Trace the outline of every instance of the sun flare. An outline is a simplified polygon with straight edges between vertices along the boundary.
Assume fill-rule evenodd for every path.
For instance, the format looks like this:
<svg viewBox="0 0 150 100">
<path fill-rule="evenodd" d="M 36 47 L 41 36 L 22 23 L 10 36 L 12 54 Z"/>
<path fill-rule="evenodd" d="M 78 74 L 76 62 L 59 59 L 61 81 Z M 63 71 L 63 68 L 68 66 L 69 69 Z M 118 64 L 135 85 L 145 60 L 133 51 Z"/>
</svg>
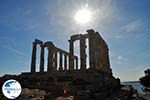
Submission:
<svg viewBox="0 0 150 100">
<path fill-rule="evenodd" d="M 82 9 L 78 11 L 75 15 L 75 19 L 78 23 L 83 24 L 85 24 L 89 22 L 90 21 L 91 21 L 92 14 L 90 10 L 86 9 Z"/>
</svg>

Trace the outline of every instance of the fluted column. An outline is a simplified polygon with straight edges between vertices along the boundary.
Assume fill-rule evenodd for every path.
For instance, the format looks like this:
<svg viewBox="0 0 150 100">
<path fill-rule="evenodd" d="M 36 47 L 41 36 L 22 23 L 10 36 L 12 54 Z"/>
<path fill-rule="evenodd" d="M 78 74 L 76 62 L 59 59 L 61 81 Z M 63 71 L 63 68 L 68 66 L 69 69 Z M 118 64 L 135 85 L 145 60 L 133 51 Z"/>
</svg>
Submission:
<svg viewBox="0 0 150 100">
<path fill-rule="evenodd" d="M 86 42 L 84 37 L 82 36 L 80 39 L 80 64 L 81 64 L 80 68 L 81 70 L 85 70 L 86 68 L 86 56 L 87 58 L 86 51 Z"/>
<path fill-rule="evenodd" d="M 36 44 L 37 43 L 33 42 L 32 53 L 31 68 L 31 72 L 35 72 L 36 64 Z"/>
<path fill-rule="evenodd" d="M 55 52 L 55 56 L 54 63 L 54 69 L 56 72 L 57 68 L 57 52 Z"/>
<path fill-rule="evenodd" d="M 64 55 L 64 70 L 67 70 L 67 55 Z"/>
<path fill-rule="evenodd" d="M 78 57 L 76 57 L 75 61 L 76 59 L 76 70 L 78 70 Z"/>
<path fill-rule="evenodd" d="M 48 62 L 47 66 L 48 64 L 47 68 L 48 72 L 51 72 L 53 69 L 53 50 L 52 46 L 49 46 L 48 49 Z"/>
<path fill-rule="evenodd" d="M 94 30 L 90 30 L 86 31 L 88 32 L 89 39 L 88 37 L 89 41 L 88 39 L 89 43 L 89 61 L 90 69 L 96 69 L 95 58 L 94 59 L 95 55 L 95 48 L 94 35 L 95 34 Z"/>
<path fill-rule="evenodd" d="M 70 45 L 69 48 L 70 53 L 69 58 L 69 70 L 73 70 L 74 68 L 74 61 L 73 57 L 74 53 L 74 43 L 73 42 L 75 41 L 69 40 Z"/>
<path fill-rule="evenodd" d="M 43 44 L 40 45 L 41 49 L 40 60 L 40 72 L 44 72 L 44 48 Z"/>
<path fill-rule="evenodd" d="M 63 69 L 62 64 L 62 53 L 60 51 L 59 62 L 59 70 L 62 70 Z"/>
</svg>

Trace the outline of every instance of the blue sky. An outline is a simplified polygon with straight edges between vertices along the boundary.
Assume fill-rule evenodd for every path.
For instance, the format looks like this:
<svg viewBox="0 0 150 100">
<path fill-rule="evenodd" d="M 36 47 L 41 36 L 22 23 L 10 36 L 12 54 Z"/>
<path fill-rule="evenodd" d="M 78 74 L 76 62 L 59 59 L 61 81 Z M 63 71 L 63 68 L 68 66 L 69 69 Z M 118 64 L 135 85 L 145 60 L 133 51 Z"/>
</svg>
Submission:
<svg viewBox="0 0 150 100">
<path fill-rule="evenodd" d="M 84 32 L 88 29 L 94 28 L 93 29 L 101 34 L 108 44 L 110 51 L 109 51 L 111 66 L 113 73 L 115 77 L 119 77 L 123 81 L 137 80 L 144 74 L 143 72 L 146 68 L 150 68 L 150 19 L 150 0 L 0 0 L 0 75 L 9 74 L 18 74 L 22 72 L 26 72 L 30 70 L 30 64 L 32 47 L 32 43 L 36 37 L 44 41 L 53 41 L 56 46 L 65 50 L 68 50 L 68 40 L 70 35 Z M 84 7 L 87 3 L 89 8 L 93 13 L 91 21 L 85 25 L 81 25 L 76 22 L 74 18 L 76 11 Z"/>
</svg>

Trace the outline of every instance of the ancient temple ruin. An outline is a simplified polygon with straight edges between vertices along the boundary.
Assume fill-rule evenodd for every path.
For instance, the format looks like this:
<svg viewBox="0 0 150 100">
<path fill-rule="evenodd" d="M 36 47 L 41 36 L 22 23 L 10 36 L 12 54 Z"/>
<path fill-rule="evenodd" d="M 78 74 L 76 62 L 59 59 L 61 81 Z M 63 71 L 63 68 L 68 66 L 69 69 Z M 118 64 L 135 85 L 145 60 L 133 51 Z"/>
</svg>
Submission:
<svg viewBox="0 0 150 100">
<path fill-rule="evenodd" d="M 22 88 L 29 93 L 27 97 L 25 91 L 25 96 L 22 96 L 23 99 L 26 97 L 29 98 L 33 98 L 37 95 L 39 100 L 56 100 L 57 97 L 74 97 L 74 100 L 105 100 L 105 98 L 110 97 L 111 100 L 113 95 L 119 92 L 121 92 L 125 96 L 125 100 L 126 100 L 128 95 L 129 99 L 134 92 L 129 90 L 133 89 L 123 88 L 125 89 L 124 93 L 123 90 L 119 88 L 121 87 L 120 83 L 120 79 L 116 78 L 112 75 L 112 71 L 110 67 L 109 58 L 108 47 L 106 43 L 103 39 L 98 32 L 96 32 L 93 30 L 87 30 L 87 34 L 77 34 L 70 37 L 69 42 L 69 52 L 68 52 L 57 47 L 50 41 L 44 42 L 40 40 L 36 39 L 33 43 L 32 53 L 31 66 L 31 71 L 29 72 L 24 72 L 19 75 L 5 75 L 4 77 L 0 78 L 0 84 L 2 87 L 2 83 L 6 82 L 6 80 L 10 79 L 14 79 L 20 82 Z M 74 54 L 75 48 L 74 43 L 75 45 L 75 41 L 79 41 L 80 45 L 79 44 L 80 50 L 80 57 L 79 57 Z M 37 65 L 36 63 L 37 54 L 39 53 L 40 59 L 39 71 L 37 73 L 36 69 Z M 47 57 L 44 57 L 46 52 L 45 53 L 46 49 L 48 52 L 47 59 L 44 59 Z M 47 70 L 45 70 L 44 65 L 46 61 L 47 63 Z M 38 52 L 37 48 L 38 44 L 40 47 L 40 52 Z M 119 94 L 118 96 L 113 98 L 119 99 L 121 95 Z M 87 57 L 89 58 L 89 65 L 86 63 L 88 62 Z M 86 52 L 86 49 L 88 49 L 89 52 Z M 87 43 L 85 42 L 88 42 L 88 48 L 87 47 Z M 127 93 L 127 90 L 131 92 Z M 30 92 L 28 91 L 26 90 L 30 90 Z M 41 99 L 41 97 L 43 98 L 45 99 Z M 32 91 L 35 90 L 34 92 Z"/>
<path fill-rule="evenodd" d="M 69 52 L 68 52 L 57 47 L 51 41 L 45 42 L 42 41 L 37 39 L 33 42 L 32 54 L 31 67 L 31 73 L 37 73 L 35 69 L 36 69 L 36 53 L 37 45 L 40 45 L 41 49 L 40 54 L 40 73 L 47 73 L 52 73 L 60 71 L 79 71 L 83 72 L 87 70 L 95 70 L 99 70 L 99 71 L 107 74 L 112 75 L 112 72 L 110 67 L 109 58 L 109 50 L 107 45 L 103 38 L 101 37 L 99 33 L 94 31 L 95 30 L 87 30 L 87 33 L 85 34 L 79 34 L 73 35 L 70 37 L 69 44 Z M 79 61 L 78 57 L 75 55 L 74 54 L 74 42 L 76 41 L 79 40 L 80 46 L 80 69 L 78 65 Z M 44 48 L 47 48 L 48 52 L 48 58 L 46 59 L 44 59 Z M 47 60 L 47 71 L 45 72 L 44 69 L 44 60 Z M 87 48 L 86 43 L 86 39 L 88 40 L 89 48 L 89 53 L 87 54 L 86 51 Z M 87 69 L 87 56 L 88 54 L 89 56 L 89 68 Z M 59 61 L 59 66 L 58 64 Z"/>
<path fill-rule="evenodd" d="M 72 35 L 68 41 L 69 43 L 69 48 L 68 52 L 55 46 L 54 43 L 50 41 L 44 42 L 40 40 L 36 39 L 35 40 L 32 45 L 33 46 L 32 51 L 31 68 L 30 72 L 23 72 L 19 75 L 12 78 L 18 80 L 21 84 L 23 88 L 36 89 L 44 90 L 45 91 L 49 93 L 50 98 L 59 96 L 64 95 L 64 91 L 67 87 L 68 91 L 68 95 L 74 96 L 76 98 L 80 96 L 80 92 L 84 91 L 87 98 L 87 95 L 91 96 L 92 100 L 100 100 L 107 97 L 115 91 L 120 87 L 120 80 L 113 77 L 111 67 L 110 69 L 109 56 L 109 51 L 108 46 L 104 40 L 100 35 L 99 33 L 94 31 L 95 30 L 86 30 L 88 31 L 84 34 L 80 34 Z M 80 42 L 79 43 L 79 56 L 75 55 L 75 42 L 77 43 L 76 41 Z M 36 64 L 37 60 L 41 60 L 39 61 L 40 65 Z M 37 71 L 38 66 L 39 67 L 39 71 Z M 75 99 L 78 100 L 83 100 L 83 99 Z"/>
</svg>

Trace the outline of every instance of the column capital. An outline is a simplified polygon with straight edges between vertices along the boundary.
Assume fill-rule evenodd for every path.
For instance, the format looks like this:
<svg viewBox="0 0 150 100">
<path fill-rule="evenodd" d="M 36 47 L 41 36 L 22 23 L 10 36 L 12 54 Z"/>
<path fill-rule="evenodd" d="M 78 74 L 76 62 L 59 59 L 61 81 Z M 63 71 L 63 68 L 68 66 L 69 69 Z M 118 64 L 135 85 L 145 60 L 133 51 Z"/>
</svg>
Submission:
<svg viewBox="0 0 150 100">
<path fill-rule="evenodd" d="M 39 40 L 40 39 L 35 39 L 34 43 L 35 42 L 37 44 L 43 44 L 43 41 Z"/>
<path fill-rule="evenodd" d="M 42 44 L 39 45 L 41 46 L 39 47 L 44 48 L 44 45 Z"/>
<path fill-rule="evenodd" d="M 48 47 L 46 48 L 51 49 L 53 46 L 54 48 L 54 46 L 53 42 L 49 41 L 44 43 L 44 47 Z"/>
<path fill-rule="evenodd" d="M 34 42 L 32 42 L 33 45 L 38 45 Z"/>
<path fill-rule="evenodd" d="M 87 30 L 88 33 L 94 33 L 96 32 L 92 29 Z"/>
<path fill-rule="evenodd" d="M 73 43 L 75 41 L 71 39 L 67 41 L 70 43 Z"/>
</svg>

